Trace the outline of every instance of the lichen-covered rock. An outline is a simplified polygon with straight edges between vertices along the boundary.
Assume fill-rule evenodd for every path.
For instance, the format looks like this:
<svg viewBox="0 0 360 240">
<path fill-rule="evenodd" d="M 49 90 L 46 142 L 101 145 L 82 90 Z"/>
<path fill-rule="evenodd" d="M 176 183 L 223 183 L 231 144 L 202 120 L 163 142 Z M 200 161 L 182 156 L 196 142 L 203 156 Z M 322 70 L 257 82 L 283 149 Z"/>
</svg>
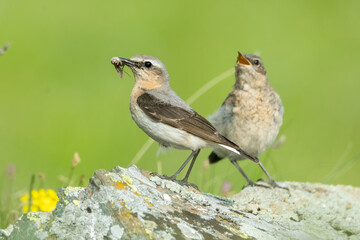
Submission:
<svg viewBox="0 0 360 240">
<path fill-rule="evenodd" d="M 69 187 L 60 189 L 58 193 L 59 201 L 55 210 L 49 213 L 38 212 L 25 214 L 14 224 L 5 229 L 0 231 L 0 239 L 157 239 L 360 239 L 360 189 L 348 186 L 330 186 L 319 184 L 285 182 L 280 184 L 289 188 L 289 191 L 280 188 L 270 189 L 258 187 L 249 187 L 230 198 L 223 198 L 200 192 L 194 188 L 187 186 L 182 186 L 175 182 L 160 178 L 140 169 L 135 166 L 127 168 L 115 167 L 112 171 L 97 170 L 86 188 L 77 188 Z"/>
</svg>

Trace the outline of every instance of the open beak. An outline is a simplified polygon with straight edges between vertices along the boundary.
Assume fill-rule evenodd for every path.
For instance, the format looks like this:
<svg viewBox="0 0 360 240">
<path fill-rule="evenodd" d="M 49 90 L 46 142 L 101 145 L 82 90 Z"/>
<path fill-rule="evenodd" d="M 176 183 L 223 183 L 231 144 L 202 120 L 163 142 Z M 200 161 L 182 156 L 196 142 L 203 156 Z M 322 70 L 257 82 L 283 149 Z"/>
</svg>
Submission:
<svg viewBox="0 0 360 240">
<path fill-rule="evenodd" d="M 238 50 L 238 57 L 237 64 L 242 65 L 251 65 L 251 64 Z"/>
</svg>

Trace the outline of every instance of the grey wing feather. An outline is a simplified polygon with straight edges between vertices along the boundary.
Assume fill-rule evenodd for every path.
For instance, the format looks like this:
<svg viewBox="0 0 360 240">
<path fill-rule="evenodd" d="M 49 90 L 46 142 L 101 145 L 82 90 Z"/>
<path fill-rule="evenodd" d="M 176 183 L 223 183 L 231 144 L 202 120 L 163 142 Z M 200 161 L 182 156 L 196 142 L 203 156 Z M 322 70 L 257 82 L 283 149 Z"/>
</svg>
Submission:
<svg viewBox="0 0 360 240">
<path fill-rule="evenodd" d="M 189 111 L 162 101 L 150 94 L 145 93 L 137 98 L 137 103 L 142 110 L 152 119 L 185 131 L 201 138 L 205 140 L 230 146 L 236 149 L 238 147 L 217 132 L 217 131 L 210 122 L 194 111 Z"/>
</svg>

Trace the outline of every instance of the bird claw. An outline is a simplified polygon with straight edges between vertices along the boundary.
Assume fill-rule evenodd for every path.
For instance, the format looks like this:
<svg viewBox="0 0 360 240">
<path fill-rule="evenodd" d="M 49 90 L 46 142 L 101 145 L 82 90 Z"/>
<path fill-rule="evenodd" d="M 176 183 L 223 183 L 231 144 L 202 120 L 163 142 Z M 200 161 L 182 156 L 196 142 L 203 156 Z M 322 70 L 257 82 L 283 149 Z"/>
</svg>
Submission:
<svg viewBox="0 0 360 240">
<path fill-rule="evenodd" d="M 190 183 L 186 180 L 185 179 L 181 180 L 176 180 L 176 177 L 174 176 L 170 176 L 170 177 L 164 174 L 165 175 L 161 175 L 155 172 L 151 172 L 150 175 L 152 176 L 156 176 L 162 179 L 169 180 L 177 183 L 182 186 L 192 187 L 199 191 L 199 187 L 197 185 Z"/>
<path fill-rule="evenodd" d="M 176 181 L 179 185 L 183 186 L 192 187 L 199 191 L 200 191 L 198 186 L 192 183 L 187 182 L 189 181 L 183 180 L 175 180 L 175 183 Z"/>
<path fill-rule="evenodd" d="M 150 175 L 152 176 L 156 176 L 162 179 L 163 179 L 175 182 L 180 185 L 182 186 L 191 187 L 195 188 L 196 190 L 200 191 L 199 188 L 199 187 L 192 183 L 190 183 L 186 180 L 184 179 L 180 180 L 176 180 L 176 176 L 172 176 L 170 177 L 164 174 L 165 175 L 161 175 L 155 172 L 151 172 Z"/>
<path fill-rule="evenodd" d="M 156 176 L 162 179 L 168 180 L 172 180 L 173 181 L 177 179 L 173 176 L 170 177 L 164 174 L 165 175 L 161 175 L 155 172 L 151 172 L 150 175 L 152 176 Z"/>
<path fill-rule="evenodd" d="M 270 185 L 271 188 L 278 188 L 283 189 L 288 191 L 290 190 L 286 187 L 283 187 L 279 185 L 274 181 L 276 180 L 271 179 L 268 181 L 266 181 L 262 179 L 261 179 L 258 181 L 264 182 Z"/>
<path fill-rule="evenodd" d="M 251 180 L 250 182 L 247 182 L 249 183 L 242 188 L 245 189 L 247 187 L 259 187 L 270 188 L 270 186 L 268 186 L 252 182 Z"/>
<path fill-rule="evenodd" d="M 150 172 L 150 176 L 156 176 L 162 178 L 163 176 L 155 172 Z"/>
<path fill-rule="evenodd" d="M 280 188 L 288 191 L 290 190 L 286 187 L 283 187 L 279 185 L 272 179 L 269 181 L 264 181 L 263 179 L 259 179 L 261 180 L 258 180 L 258 182 L 263 182 L 268 185 L 265 185 L 261 184 L 250 181 L 249 180 L 248 184 L 243 187 L 243 189 L 247 187 L 256 187 L 273 188 Z"/>
<path fill-rule="evenodd" d="M 279 185 L 272 179 L 268 182 L 273 188 L 280 188 L 288 191 L 290 190 L 286 187 L 283 187 Z"/>
</svg>

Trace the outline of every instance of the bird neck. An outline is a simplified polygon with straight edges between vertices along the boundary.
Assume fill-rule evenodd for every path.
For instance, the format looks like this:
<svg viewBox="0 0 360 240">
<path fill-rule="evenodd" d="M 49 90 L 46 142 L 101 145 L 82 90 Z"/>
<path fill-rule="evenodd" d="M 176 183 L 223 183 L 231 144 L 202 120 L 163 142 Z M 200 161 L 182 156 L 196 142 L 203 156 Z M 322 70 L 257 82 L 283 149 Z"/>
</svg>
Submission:
<svg viewBox="0 0 360 240">
<path fill-rule="evenodd" d="M 159 78 L 150 78 L 152 79 L 139 77 L 135 79 L 135 88 L 140 88 L 146 90 L 154 90 L 169 85 L 169 82 Z"/>
<path fill-rule="evenodd" d="M 266 76 L 260 77 L 261 78 L 257 77 L 257 78 L 250 74 L 240 74 L 236 76 L 236 81 L 234 85 L 234 89 L 239 90 L 245 90 L 249 88 L 258 90 L 267 89 L 269 86 Z"/>
</svg>

